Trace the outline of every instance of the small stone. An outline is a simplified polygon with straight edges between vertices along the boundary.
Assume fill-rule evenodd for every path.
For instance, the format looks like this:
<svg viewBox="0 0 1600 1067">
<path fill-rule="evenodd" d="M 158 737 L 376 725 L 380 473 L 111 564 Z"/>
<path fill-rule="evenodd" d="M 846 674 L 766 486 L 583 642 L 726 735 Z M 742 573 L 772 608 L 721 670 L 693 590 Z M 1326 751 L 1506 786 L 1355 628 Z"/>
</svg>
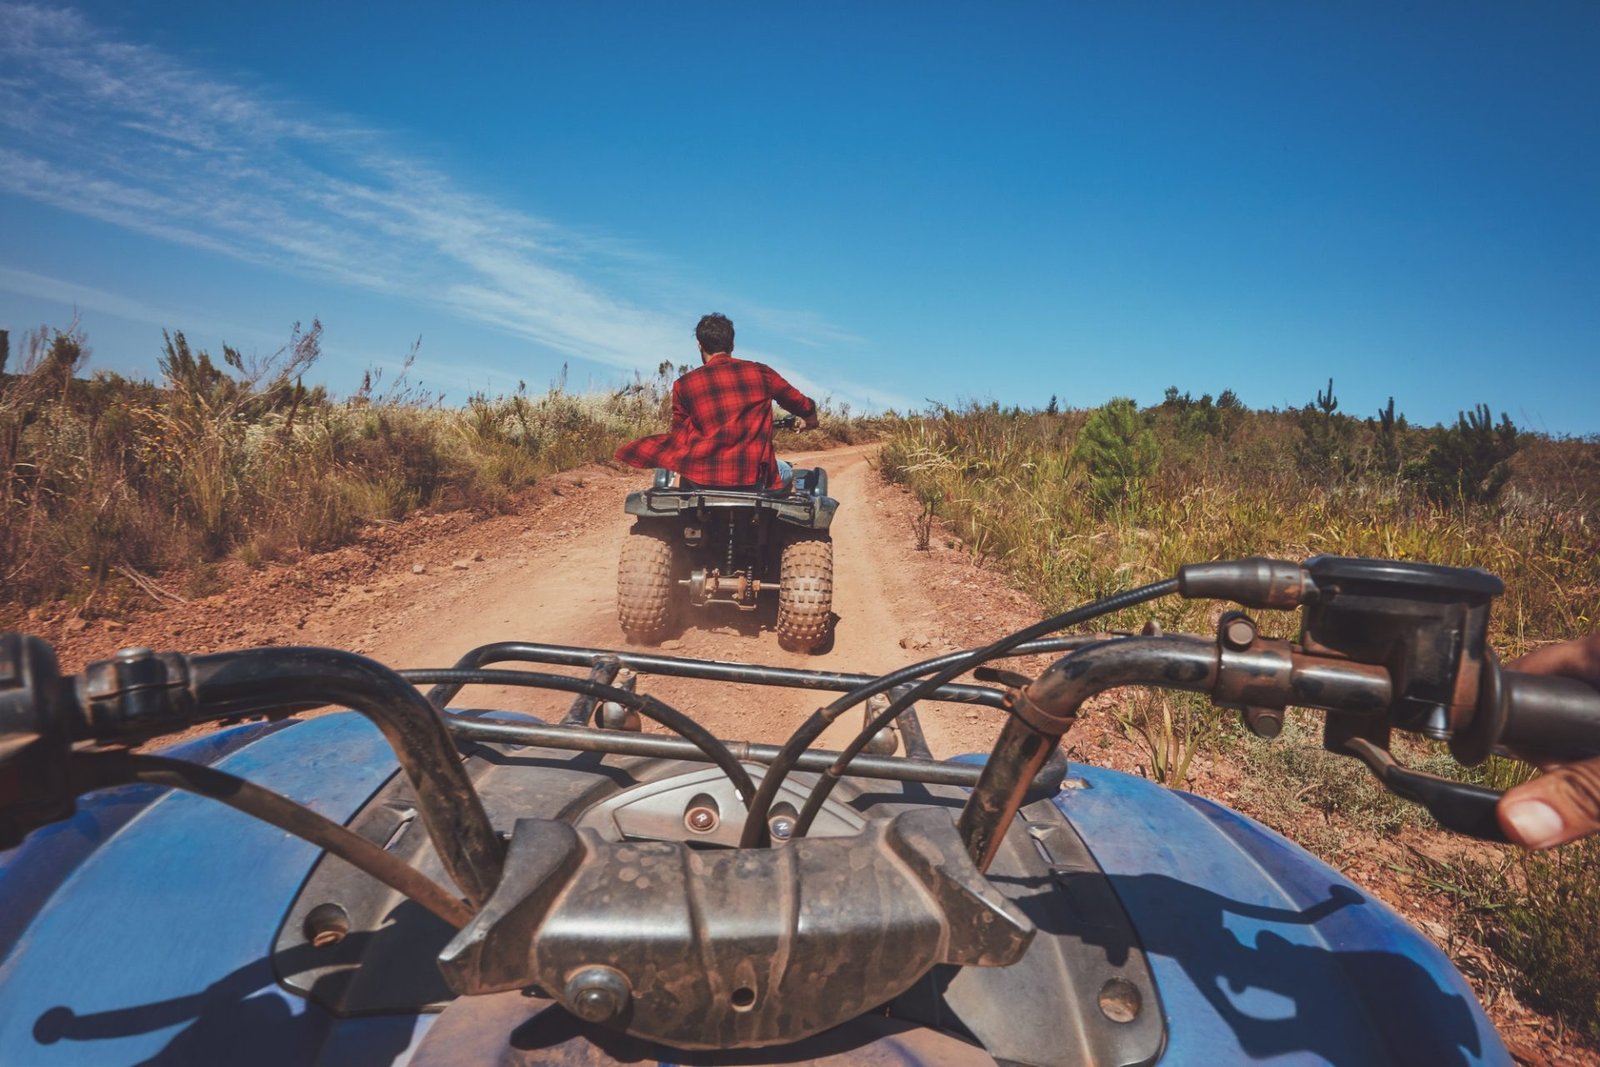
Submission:
<svg viewBox="0 0 1600 1067">
<path fill-rule="evenodd" d="M 413 563 L 411 570 L 413 574 L 420 575 L 426 573 L 426 566 L 422 563 Z"/>
<path fill-rule="evenodd" d="M 64 625 L 64 630 L 70 633 L 79 633 L 85 630 L 89 624 L 87 620 L 81 617 L 74 617 L 67 620 Z"/>
<path fill-rule="evenodd" d="M 671 639 L 661 642 L 660 647 L 665 650 L 678 650 L 683 648 L 683 641 L 676 639 Z"/>
<path fill-rule="evenodd" d="M 474 551 L 470 559 L 475 562 L 483 561 L 485 557 L 481 551 Z"/>
<path fill-rule="evenodd" d="M 467 559 L 457 559 L 452 562 L 452 568 L 459 570 L 466 570 L 470 568 L 471 561 Z"/>
</svg>

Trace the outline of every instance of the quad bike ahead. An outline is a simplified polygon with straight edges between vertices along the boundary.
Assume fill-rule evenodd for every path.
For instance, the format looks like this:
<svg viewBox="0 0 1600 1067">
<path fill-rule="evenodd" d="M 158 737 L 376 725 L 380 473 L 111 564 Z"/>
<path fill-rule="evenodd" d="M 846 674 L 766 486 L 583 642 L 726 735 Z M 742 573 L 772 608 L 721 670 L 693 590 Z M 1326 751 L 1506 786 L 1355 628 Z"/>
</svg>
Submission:
<svg viewBox="0 0 1600 1067">
<path fill-rule="evenodd" d="M 838 503 L 828 496 L 827 474 L 823 468 L 799 469 L 779 460 L 780 487 L 769 489 L 704 488 L 677 481 L 674 473 L 658 468 L 652 487 L 628 494 L 625 510 L 636 519 L 621 551 L 618 578 L 618 621 L 630 642 L 656 644 L 679 624 L 684 606 L 702 610 L 715 603 L 754 613 L 764 598 L 776 598 L 776 629 L 782 647 L 809 653 L 825 647 L 832 632 L 833 555 L 829 527 Z M 775 418 L 774 429 L 795 427 L 796 418 Z"/>
<path fill-rule="evenodd" d="M 1482 571 L 1323 556 L 1301 564 L 1258 559 L 1184 566 L 1174 578 L 1097 601 L 992 642 L 874 677 L 519 642 L 481 646 L 449 668 L 396 672 L 350 652 L 276 647 L 195 656 L 133 648 L 64 678 L 44 641 L 0 635 L 0 850 L 0 1064 L 184 1064 L 891 1063 L 926 1064 L 1509 1063 L 1505 1047 L 1444 954 L 1380 902 L 1283 838 L 1213 802 L 1119 773 L 1066 763 L 1057 744 L 1094 693 L 1148 684 L 1205 694 L 1270 739 L 1290 706 L 1321 710 L 1326 747 L 1364 760 L 1388 789 L 1424 806 L 1449 830 L 1497 840 L 1494 791 L 1406 769 L 1388 749 L 1394 729 L 1437 738 L 1468 765 L 1496 751 L 1574 759 L 1600 753 L 1600 693 L 1576 681 L 1502 670 L 1484 637 L 1500 581 Z M 837 693 L 780 747 L 719 739 L 642 688 L 658 674 Z M 1170 594 L 1302 613 L 1297 640 L 1269 637 L 1249 614 L 1233 609 L 1209 635 L 1057 633 Z M 988 757 L 933 758 L 915 704 L 925 699 L 992 709 L 1005 723 Z M 534 686 L 573 701 L 545 718 L 452 705 L 464 685 Z M 862 729 L 841 753 L 812 750 L 824 728 L 864 705 Z M 202 722 L 235 723 L 157 755 L 134 746 Z M 1061 654 L 1035 679 L 992 665 L 1007 656 Z M 296 720 L 292 714 L 331 703 L 354 711 Z"/>
</svg>

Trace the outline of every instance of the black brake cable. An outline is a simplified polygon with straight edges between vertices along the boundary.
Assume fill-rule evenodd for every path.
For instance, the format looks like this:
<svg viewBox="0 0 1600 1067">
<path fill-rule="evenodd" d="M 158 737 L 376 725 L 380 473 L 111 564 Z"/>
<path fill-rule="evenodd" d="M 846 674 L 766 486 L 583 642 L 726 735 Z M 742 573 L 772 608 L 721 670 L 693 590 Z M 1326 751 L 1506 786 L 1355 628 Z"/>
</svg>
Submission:
<svg viewBox="0 0 1600 1067">
<path fill-rule="evenodd" d="M 1018 630 L 982 648 L 939 657 L 894 671 L 841 696 L 831 704 L 813 713 L 793 734 L 774 761 L 768 766 L 749 808 L 740 846 L 748 848 L 767 844 L 769 809 L 784 779 L 799 758 L 834 721 L 861 701 L 933 672 L 931 676 L 892 700 L 861 732 L 817 780 L 796 823 L 792 836 L 802 836 L 852 760 L 878 731 L 896 718 L 905 708 L 952 679 L 990 659 L 1002 657 L 1019 645 L 1045 634 L 1178 592 L 1178 580 L 1172 578 L 1104 597 Z"/>
<path fill-rule="evenodd" d="M 403 679 L 414 684 L 453 684 L 458 687 L 473 684 L 534 687 L 588 695 L 623 705 L 658 723 L 692 743 L 726 774 L 747 806 L 756 790 L 752 779 L 727 746 L 711 732 L 680 711 L 654 697 L 568 675 L 508 669 L 410 669 L 397 672 Z"/>
</svg>

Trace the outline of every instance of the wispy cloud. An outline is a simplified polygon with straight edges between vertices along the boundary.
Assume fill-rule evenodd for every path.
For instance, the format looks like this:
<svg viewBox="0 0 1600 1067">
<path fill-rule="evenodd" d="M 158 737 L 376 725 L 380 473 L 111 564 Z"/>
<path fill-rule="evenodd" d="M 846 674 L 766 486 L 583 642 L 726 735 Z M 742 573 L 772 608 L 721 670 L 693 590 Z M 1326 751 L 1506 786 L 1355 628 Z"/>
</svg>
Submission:
<svg viewBox="0 0 1600 1067">
<path fill-rule="evenodd" d="M 151 47 L 114 38 L 74 11 L 0 2 L 0 190 L 174 243 L 309 278 L 422 302 L 535 343 L 560 356 L 630 370 L 652 370 L 664 353 L 679 353 L 687 342 L 681 290 L 670 276 L 651 283 L 646 276 L 672 272 L 616 237 L 576 232 L 483 197 L 425 162 L 395 149 L 384 133 L 342 116 L 307 116 L 292 102 L 261 89 L 231 82 Z M 742 312 L 788 344 L 807 347 L 857 340 L 811 312 L 747 309 Z M 869 398 L 871 388 L 835 384 L 832 391 L 859 403 Z"/>
<path fill-rule="evenodd" d="M 190 309 L 169 308 L 131 299 L 123 295 L 54 277 L 0 265 L 0 289 L 51 303 L 90 308 L 136 322 L 162 327 L 181 322 L 191 331 L 226 337 L 239 344 L 247 342 L 265 346 L 283 343 L 283 337 L 205 316 Z"/>
</svg>

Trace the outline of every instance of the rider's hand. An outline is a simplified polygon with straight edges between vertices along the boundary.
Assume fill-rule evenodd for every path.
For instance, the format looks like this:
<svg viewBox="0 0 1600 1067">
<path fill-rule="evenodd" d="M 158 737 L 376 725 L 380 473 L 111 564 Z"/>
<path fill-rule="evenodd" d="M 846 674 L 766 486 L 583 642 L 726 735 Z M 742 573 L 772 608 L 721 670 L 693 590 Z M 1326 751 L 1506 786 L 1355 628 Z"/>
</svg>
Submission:
<svg viewBox="0 0 1600 1067">
<path fill-rule="evenodd" d="M 1562 844 L 1600 831 L 1600 757 L 1572 764 L 1547 764 L 1545 773 L 1507 792 L 1498 805 L 1499 821 L 1513 842 L 1531 849 L 1542 849 Z M 1507 665 L 1517 671 L 1569 676 L 1600 688 L 1600 631 L 1586 638 L 1545 646 Z"/>
<path fill-rule="evenodd" d="M 813 413 L 812 415 L 804 417 L 801 424 L 803 429 L 816 429 L 821 424 L 817 414 Z"/>
</svg>

